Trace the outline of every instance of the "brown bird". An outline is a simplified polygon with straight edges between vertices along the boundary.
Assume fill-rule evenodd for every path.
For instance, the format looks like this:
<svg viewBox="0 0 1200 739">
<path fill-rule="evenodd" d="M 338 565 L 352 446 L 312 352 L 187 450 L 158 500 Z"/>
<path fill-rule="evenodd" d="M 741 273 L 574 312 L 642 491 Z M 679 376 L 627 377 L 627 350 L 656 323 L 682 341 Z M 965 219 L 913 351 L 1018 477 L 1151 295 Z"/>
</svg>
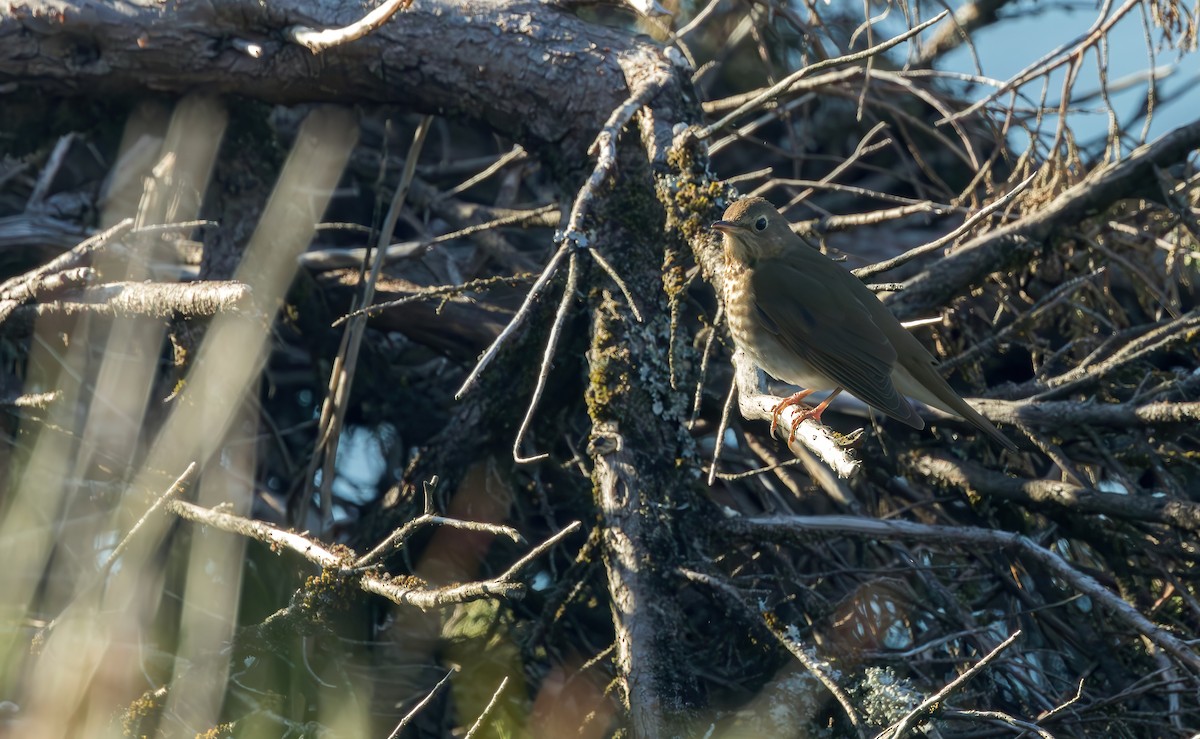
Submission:
<svg viewBox="0 0 1200 739">
<path fill-rule="evenodd" d="M 800 422 L 808 417 L 820 423 L 821 414 L 843 388 L 883 413 L 920 430 L 925 424 L 903 395 L 965 419 L 1013 452 L 1018 448 L 989 421 L 965 402 L 936 370 L 936 360 L 860 280 L 793 234 L 786 219 L 765 199 L 751 198 L 735 202 L 712 227 L 724 235 L 725 268 L 725 303 L 731 333 L 738 347 L 759 367 L 777 379 L 804 388 L 774 408 L 772 434 L 784 407 L 797 404 L 815 390 L 834 390 L 827 400 L 802 415 L 792 426 L 789 444 Z"/>
</svg>

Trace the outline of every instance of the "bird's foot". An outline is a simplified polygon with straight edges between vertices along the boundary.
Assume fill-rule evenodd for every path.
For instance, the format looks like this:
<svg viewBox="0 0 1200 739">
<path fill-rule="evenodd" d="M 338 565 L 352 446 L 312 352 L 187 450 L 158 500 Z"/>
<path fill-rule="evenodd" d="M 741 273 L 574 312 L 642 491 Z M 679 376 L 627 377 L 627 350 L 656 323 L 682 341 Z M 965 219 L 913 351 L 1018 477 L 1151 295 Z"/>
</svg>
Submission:
<svg viewBox="0 0 1200 739">
<path fill-rule="evenodd" d="M 790 406 L 799 404 L 813 392 L 813 390 L 801 390 L 777 404 L 772 412 L 772 420 L 770 428 L 770 433 L 772 437 L 774 436 L 782 411 Z M 793 425 L 792 435 L 794 438 L 795 428 Z"/>
<path fill-rule="evenodd" d="M 789 446 L 793 442 L 797 432 L 798 427 L 806 420 L 811 420 L 818 424 L 821 423 L 821 416 L 828 403 L 823 403 L 817 407 L 803 411 L 791 425 L 788 441 Z"/>
<path fill-rule="evenodd" d="M 796 420 L 792 423 L 788 440 L 789 445 L 793 442 L 798 428 L 800 424 L 807 420 L 811 420 L 817 423 L 821 423 L 822 415 L 832 401 L 843 389 L 839 387 L 834 390 L 827 398 L 814 408 L 803 411 Z M 794 400 L 797 396 L 794 396 L 778 406 L 775 412 L 777 414 L 784 405 Z M 807 391 L 803 394 L 806 396 L 813 391 Z M 774 428 L 774 423 L 772 427 L 772 433 Z"/>
</svg>

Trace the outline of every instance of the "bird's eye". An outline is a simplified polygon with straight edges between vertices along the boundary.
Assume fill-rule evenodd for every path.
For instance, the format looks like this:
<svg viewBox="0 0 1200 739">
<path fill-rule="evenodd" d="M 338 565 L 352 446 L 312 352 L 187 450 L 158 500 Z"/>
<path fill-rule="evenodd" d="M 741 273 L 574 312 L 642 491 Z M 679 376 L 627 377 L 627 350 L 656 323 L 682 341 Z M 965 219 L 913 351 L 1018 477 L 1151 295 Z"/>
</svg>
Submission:
<svg viewBox="0 0 1200 739">
<path fill-rule="evenodd" d="M 754 229 L 760 232 L 764 230 L 767 226 L 768 222 L 766 216 L 760 216 L 754 223 Z"/>
</svg>

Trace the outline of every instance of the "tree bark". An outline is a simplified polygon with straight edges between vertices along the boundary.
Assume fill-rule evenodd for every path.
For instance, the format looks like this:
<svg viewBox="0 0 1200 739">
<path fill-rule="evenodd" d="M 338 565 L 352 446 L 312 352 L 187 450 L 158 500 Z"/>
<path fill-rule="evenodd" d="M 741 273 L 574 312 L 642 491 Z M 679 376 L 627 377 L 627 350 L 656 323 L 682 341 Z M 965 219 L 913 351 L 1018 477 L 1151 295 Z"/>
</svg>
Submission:
<svg viewBox="0 0 1200 739">
<path fill-rule="evenodd" d="M 660 46 L 621 30 L 591 24 L 551 5 L 527 1 L 446 3 L 419 0 L 368 37 L 316 54 L 283 40 L 283 31 L 295 24 L 324 28 L 353 22 L 364 12 L 361 5 L 307 0 L 261 3 L 242 0 L 164 5 L 146 0 L 117 4 L 80 0 L 69 2 L 23 2 L 6 4 L 0 11 L 0 85 L 33 95 L 106 96 L 159 92 L 180 94 L 198 90 L 284 104 L 320 102 L 395 104 L 414 111 L 482 121 L 496 131 L 541 152 L 554 150 L 550 162 L 570 169 L 586 160 L 585 151 L 612 110 L 626 97 L 632 85 L 652 71 L 670 69 Z M 256 44 L 263 50 L 257 59 L 240 50 L 238 41 Z"/>
</svg>

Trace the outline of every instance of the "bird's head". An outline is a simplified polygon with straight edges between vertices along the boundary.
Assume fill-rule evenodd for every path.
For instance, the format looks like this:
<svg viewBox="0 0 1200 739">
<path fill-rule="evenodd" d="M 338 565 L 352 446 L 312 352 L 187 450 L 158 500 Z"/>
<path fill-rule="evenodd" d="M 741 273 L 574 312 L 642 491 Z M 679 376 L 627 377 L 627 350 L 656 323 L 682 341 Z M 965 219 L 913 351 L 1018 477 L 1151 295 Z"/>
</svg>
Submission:
<svg viewBox="0 0 1200 739">
<path fill-rule="evenodd" d="M 745 266 L 752 266 L 759 260 L 779 255 L 796 239 L 786 220 L 771 203 L 761 198 L 747 198 L 734 203 L 724 213 L 722 219 L 712 224 L 713 229 L 723 234 L 726 257 Z"/>
</svg>

